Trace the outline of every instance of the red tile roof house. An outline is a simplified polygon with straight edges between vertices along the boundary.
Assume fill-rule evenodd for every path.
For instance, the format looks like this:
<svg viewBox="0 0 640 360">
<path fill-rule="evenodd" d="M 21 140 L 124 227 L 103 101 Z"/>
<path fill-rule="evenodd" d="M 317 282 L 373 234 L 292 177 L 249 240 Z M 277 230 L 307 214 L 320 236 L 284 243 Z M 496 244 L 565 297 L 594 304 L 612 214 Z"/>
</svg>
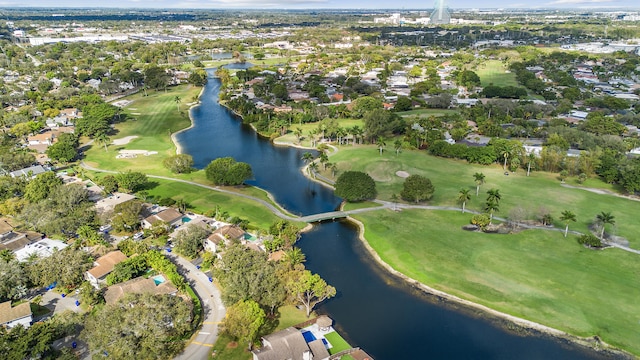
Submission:
<svg viewBox="0 0 640 360">
<path fill-rule="evenodd" d="M 11 305 L 11 301 L 6 301 L 8 302 L 0 303 L 0 326 L 5 327 L 11 328 L 17 325 L 22 325 L 27 328 L 31 325 L 32 319 L 32 314 L 31 309 L 29 301 L 13 307 Z"/>
<path fill-rule="evenodd" d="M 128 259 L 121 251 L 113 251 L 97 259 L 94 263 L 94 267 L 85 273 L 85 277 L 95 288 L 100 289 L 100 285 L 104 282 L 106 276 L 114 270 L 115 265 Z"/>
<path fill-rule="evenodd" d="M 159 221 L 163 221 L 170 225 L 168 226 L 175 227 L 181 225 L 183 216 L 180 212 L 172 208 L 169 208 L 149 216 L 142 221 L 142 227 L 147 229 L 152 227 L 153 223 Z"/>
</svg>

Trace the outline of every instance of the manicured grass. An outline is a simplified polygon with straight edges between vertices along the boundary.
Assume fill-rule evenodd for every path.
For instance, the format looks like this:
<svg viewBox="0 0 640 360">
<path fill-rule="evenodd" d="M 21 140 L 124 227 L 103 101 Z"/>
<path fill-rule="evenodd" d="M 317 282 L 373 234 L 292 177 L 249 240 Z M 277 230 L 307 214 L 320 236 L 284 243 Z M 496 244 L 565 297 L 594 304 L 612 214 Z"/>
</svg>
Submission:
<svg viewBox="0 0 640 360">
<path fill-rule="evenodd" d="M 351 347 L 340 335 L 340 334 L 336 332 L 332 332 L 327 334 L 326 333 L 325 337 L 327 340 L 332 346 L 333 347 L 329 349 L 329 354 L 334 354 L 344 350 L 350 349 Z"/>
<path fill-rule="evenodd" d="M 555 226 L 564 228 L 564 224 L 557 220 L 563 210 L 570 210 L 576 214 L 578 222 L 570 224 L 570 229 L 586 232 L 598 213 L 603 211 L 612 213 L 615 217 L 616 225 L 607 227 L 607 232 L 627 238 L 632 247 L 640 248 L 640 241 L 637 235 L 640 231 L 640 225 L 636 220 L 636 214 L 640 214 L 640 202 L 609 195 L 602 195 L 580 189 L 562 188 L 556 174 L 541 172 L 532 172 L 528 178 L 525 171 L 520 169 L 506 177 L 500 165 L 484 166 L 469 164 L 464 161 L 446 159 L 427 155 L 425 151 L 405 150 L 397 157 L 391 148 L 380 156 L 376 147 L 371 146 L 342 146 L 340 151 L 330 157 L 330 161 L 337 164 L 339 174 L 345 171 L 354 170 L 367 172 L 376 182 L 379 199 L 390 201 L 392 194 L 401 194 L 404 179 L 394 174 L 400 170 L 413 174 L 423 175 L 431 180 L 435 187 L 435 193 L 429 205 L 459 206 L 456 199 L 461 188 L 468 189 L 472 192 L 472 198 L 467 204 L 466 208 L 481 211 L 487 196 L 486 191 L 493 188 L 499 189 L 501 195 L 500 210 L 495 216 L 508 217 L 512 209 L 521 207 L 528 218 L 536 219 L 544 209 L 556 219 Z M 485 184 L 481 186 L 479 196 L 475 196 L 476 187 L 473 176 L 477 171 L 486 175 Z M 589 179 L 586 186 L 600 182 L 602 186 L 597 187 L 607 189 L 607 185 L 596 179 Z"/>
<path fill-rule="evenodd" d="M 280 315 L 278 321 L 277 331 L 302 323 L 309 320 L 306 316 L 305 312 L 299 309 L 292 305 L 285 305 L 278 309 Z"/>
<path fill-rule="evenodd" d="M 35 303 L 30 303 L 30 305 L 31 311 L 34 317 L 38 317 L 47 314 L 51 312 L 52 311 L 45 307 Z"/>
<path fill-rule="evenodd" d="M 346 203 L 344 206 L 344 211 L 353 210 L 364 208 L 370 208 L 383 206 L 381 204 L 373 202 L 367 201 L 364 202 L 350 203 Z"/>
<path fill-rule="evenodd" d="M 219 205 L 222 211 L 227 211 L 231 215 L 247 219 L 250 221 L 249 226 L 255 228 L 267 229 L 272 223 L 280 219 L 263 206 L 251 200 L 222 193 L 188 184 L 158 179 L 150 179 L 154 187 L 147 191 L 150 196 L 163 198 L 170 197 L 176 200 L 181 199 L 187 203 L 189 208 L 197 213 L 201 213 L 214 210 L 216 205 Z"/>
<path fill-rule="evenodd" d="M 438 289 L 507 313 L 585 337 L 596 335 L 611 344 L 640 355 L 640 343 L 637 338 L 640 328 L 639 316 L 640 312 L 640 287 L 636 286 L 640 265 L 638 255 L 615 249 L 591 250 L 577 244 L 575 235 L 564 238 L 558 233 L 539 230 L 529 230 L 516 234 L 503 235 L 461 231 L 461 226 L 468 223 L 471 215 L 448 211 L 404 210 L 399 213 L 386 210 L 354 216 L 365 223 L 365 236 L 369 244 L 376 250 L 383 260 L 397 270 L 421 282 Z"/>
<path fill-rule="evenodd" d="M 275 138 L 274 142 L 282 144 L 290 144 L 296 146 L 311 147 L 311 141 L 309 135 L 309 131 L 319 128 L 319 123 L 304 123 L 302 124 L 293 124 L 289 127 L 289 131 L 285 135 Z M 342 118 L 337 120 L 340 126 L 344 128 L 350 128 L 348 127 L 358 126 L 362 129 L 364 125 L 363 121 L 360 119 Z M 294 132 L 299 127 L 302 131 L 302 138 L 300 144 Z M 319 140 L 321 134 L 315 134 L 316 140 Z"/>
<path fill-rule="evenodd" d="M 431 116 L 441 116 L 449 114 L 454 114 L 459 112 L 458 110 L 442 109 L 416 109 L 418 110 L 413 110 L 401 112 L 397 112 L 397 114 L 403 117 L 419 116 L 419 117 L 423 118 Z"/>
<path fill-rule="evenodd" d="M 248 360 L 252 358 L 252 353 L 247 350 L 246 344 L 240 344 L 234 341 L 229 335 L 221 334 L 216 342 L 213 348 L 212 355 L 208 358 L 218 360 Z"/>
<path fill-rule="evenodd" d="M 168 91 L 149 92 L 147 97 L 141 92 L 126 98 L 133 102 L 124 108 L 124 112 L 127 116 L 127 120 L 115 125 L 115 134 L 110 135 L 112 140 L 123 138 L 129 136 L 139 136 L 125 145 L 109 145 L 106 152 L 103 146 L 93 145 L 85 153 L 87 163 L 95 167 L 119 171 L 124 171 L 130 169 L 147 173 L 170 176 L 172 174 L 162 166 L 162 159 L 176 154 L 176 148 L 170 137 L 170 133 L 189 127 L 191 123 L 188 114 L 188 108 L 187 103 L 191 103 L 199 93 L 201 89 L 190 85 L 183 85 L 167 89 Z M 119 150 L 138 150 L 157 151 L 158 154 L 127 159 L 116 159 Z M 178 111 L 178 105 L 175 101 L 176 96 L 181 97 L 180 111 Z"/>
<path fill-rule="evenodd" d="M 486 86 L 492 84 L 498 86 L 518 86 L 515 75 L 516 74 L 504 72 L 508 70 L 500 60 L 489 60 L 484 63 L 480 64 L 477 69 L 470 69 L 476 71 L 481 80 L 481 85 Z"/>
</svg>

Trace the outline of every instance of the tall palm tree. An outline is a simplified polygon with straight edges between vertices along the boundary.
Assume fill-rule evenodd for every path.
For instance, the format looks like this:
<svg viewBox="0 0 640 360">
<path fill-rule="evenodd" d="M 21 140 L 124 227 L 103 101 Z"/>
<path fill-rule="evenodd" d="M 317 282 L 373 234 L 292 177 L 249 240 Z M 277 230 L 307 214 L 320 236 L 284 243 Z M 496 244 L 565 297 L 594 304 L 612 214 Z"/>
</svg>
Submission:
<svg viewBox="0 0 640 360">
<path fill-rule="evenodd" d="M 481 185 L 485 183 L 485 175 L 482 173 L 481 173 L 478 172 L 473 175 L 474 176 L 474 180 L 476 184 L 476 196 L 480 195 L 479 194 L 479 189 Z"/>
<path fill-rule="evenodd" d="M 499 204 L 499 203 L 501 199 L 501 194 L 500 194 L 498 189 L 491 189 L 487 191 L 488 196 L 487 198 L 487 202 L 493 202 L 497 204 Z"/>
<path fill-rule="evenodd" d="M 318 163 L 316 162 L 311 162 L 308 167 L 313 177 L 316 178 L 316 173 L 318 169 Z"/>
<path fill-rule="evenodd" d="M 615 217 L 609 212 L 602 212 L 596 216 L 598 222 L 602 225 L 601 236 L 600 235 L 601 240 L 604 240 L 604 235 L 606 223 L 607 224 L 615 225 Z"/>
<path fill-rule="evenodd" d="M 96 137 L 95 139 L 97 143 L 104 145 L 105 152 L 107 152 L 108 151 L 107 146 L 110 142 L 111 140 L 109 136 L 105 133 L 104 132 L 100 132 Z"/>
<path fill-rule="evenodd" d="M 384 138 L 380 136 L 381 137 L 378 137 L 376 142 L 380 153 L 381 156 L 383 151 L 386 144 L 385 140 Z"/>
<path fill-rule="evenodd" d="M 458 202 L 462 203 L 462 213 L 466 212 L 465 211 L 465 208 L 466 202 L 470 200 L 471 198 L 470 191 L 467 189 L 461 189 L 458 194 Z"/>
<path fill-rule="evenodd" d="M 498 212 L 499 210 L 499 204 L 496 202 L 487 200 L 484 210 L 490 213 L 490 220 L 489 224 L 491 225 L 494 212 Z"/>
<path fill-rule="evenodd" d="M 300 143 L 303 132 L 303 131 L 300 127 L 296 127 L 296 128 L 293 132 L 297 139 L 298 143 Z"/>
<path fill-rule="evenodd" d="M 396 139 L 394 143 L 394 147 L 396 152 L 396 156 L 398 156 L 400 151 L 402 148 L 402 141 L 400 139 Z"/>
<path fill-rule="evenodd" d="M 572 222 L 576 222 L 576 215 L 572 212 L 568 210 L 566 210 L 561 213 L 560 220 L 564 222 L 566 225 L 564 236 L 566 238 L 568 233 L 569 223 Z"/>
<path fill-rule="evenodd" d="M 337 164 L 329 162 L 330 163 L 326 163 L 326 166 L 331 170 L 332 176 L 332 177 L 336 177 L 335 176 L 337 169 Z"/>
<path fill-rule="evenodd" d="M 174 102 L 176 102 L 177 106 L 177 110 L 180 111 L 180 106 L 181 100 L 182 100 L 180 96 L 175 96 L 174 98 Z"/>
<path fill-rule="evenodd" d="M 310 152 L 306 152 L 302 155 L 301 159 L 307 164 L 313 161 L 314 159 L 314 157 L 312 153 Z"/>
<path fill-rule="evenodd" d="M 531 175 L 530 174 L 532 162 L 535 161 L 535 154 L 531 153 L 528 156 L 527 176 Z"/>
</svg>

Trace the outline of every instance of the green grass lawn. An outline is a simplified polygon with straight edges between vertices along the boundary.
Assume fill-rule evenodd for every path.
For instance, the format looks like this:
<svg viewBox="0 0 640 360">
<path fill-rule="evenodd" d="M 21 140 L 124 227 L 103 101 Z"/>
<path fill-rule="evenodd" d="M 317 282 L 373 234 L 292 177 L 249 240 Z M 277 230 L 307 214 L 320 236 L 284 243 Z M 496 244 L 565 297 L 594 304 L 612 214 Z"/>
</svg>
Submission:
<svg viewBox="0 0 640 360">
<path fill-rule="evenodd" d="M 340 335 L 340 334 L 336 332 L 332 332 L 327 334 L 326 333 L 325 337 L 327 340 L 332 346 L 333 347 L 329 349 L 329 354 L 334 354 L 344 350 L 350 349 L 351 347 Z"/>
<path fill-rule="evenodd" d="M 477 69 L 470 69 L 475 71 L 481 79 L 481 85 L 486 86 L 492 84 L 498 86 L 518 86 L 515 75 L 516 74 L 504 72 L 508 70 L 500 60 L 489 60 L 479 65 Z"/>
<path fill-rule="evenodd" d="M 628 350 L 638 355 L 640 351 L 638 336 L 640 332 L 640 289 L 637 284 L 640 267 L 638 255 L 615 249 L 597 251 L 587 249 L 577 243 L 575 235 L 564 239 L 560 233 L 532 230 L 510 235 L 489 234 L 463 231 L 460 227 L 469 222 L 470 214 L 441 211 L 405 210 L 399 213 L 386 210 L 354 216 L 366 224 L 365 236 L 369 244 L 376 250 L 383 260 L 397 270 L 423 283 L 438 289 L 510 314 L 582 336 L 598 335 L 606 342 Z"/>
<path fill-rule="evenodd" d="M 418 116 L 422 118 L 432 116 L 441 116 L 449 114 L 454 114 L 459 112 L 458 110 L 444 109 L 418 109 L 416 110 L 412 110 L 401 112 L 397 112 L 397 114 L 403 117 Z"/>
<path fill-rule="evenodd" d="M 274 142 L 282 144 L 290 144 L 296 146 L 311 147 L 311 141 L 308 135 L 309 131 L 317 129 L 319 125 L 318 123 L 304 123 L 302 124 L 293 124 L 289 127 L 289 131 L 285 135 L 275 138 Z M 364 123 L 361 119 L 342 118 L 337 120 L 341 127 L 346 128 L 357 126 L 363 129 Z M 298 142 L 298 140 L 294 133 L 297 128 L 301 129 L 303 133 L 301 142 Z M 320 135 L 316 134 L 316 140 L 318 140 Z"/>
<path fill-rule="evenodd" d="M 609 195 L 602 195 L 579 189 L 562 188 L 556 174 L 541 172 L 532 172 L 528 178 L 525 171 L 520 169 L 506 177 L 500 165 L 486 166 L 470 164 L 463 161 L 440 158 L 428 155 L 424 151 L 404 150 L 398 157 L 391 148 L 379 157 L 377 147 L 361 145 L 357 146 L 343 146 L 340 151 L 330 157 L 330 161 L 338 165 L 338 175 L 345 171 L 354 170 L 367 172 L 376 182 L 379 199 L 390 201 L 393 193 L 400 195 L 404 179 L 394 174 L 400 170 L 413 174 L 423 175 L 431 180 L 435 187 L 435 193 L 429 205 L 459 206 L 456 199 L 461 188 L 468 189 L 473 193 L 472 198 L 467 204 L 468 209 L 481 210 L 485 203 L 487 190 L 494 188 L 499 189 L 501 195 L 500 210 L 495 216 L 508 217 L 511 210 L 518 207 L 522 208 L 529 218 L 534 219 L 545 209 L 556 219 L 555 225 L 564 228 L 563 224 L 558 220 L 562 211 L 569 210 L 577 214 L 577 222 L 570 224 L 570 229 L 586 232 L 598 213 L 602 211 L 610 212 L 615 216 L 616 226 L 607 228 L 607 232 L 625 237 L 629 240 L 632 247 L 640 248 L 640 241 L 637 234 L 640 233 L 640 225 L 636 220 L 636 214 L 640 214 L 640 202 L 630 200 Z M 482 172 L 486 177 L 485 184 L 481 186 L 479 197 L 474 196 L 476 188 L 473 176 L 477 172 Z M 585 185 L 600 183 L 600 188 L 613 189 L 597 179 L 589 179 Z M 576 184 L 571 179 L 567 183 Z"/>
</svg>

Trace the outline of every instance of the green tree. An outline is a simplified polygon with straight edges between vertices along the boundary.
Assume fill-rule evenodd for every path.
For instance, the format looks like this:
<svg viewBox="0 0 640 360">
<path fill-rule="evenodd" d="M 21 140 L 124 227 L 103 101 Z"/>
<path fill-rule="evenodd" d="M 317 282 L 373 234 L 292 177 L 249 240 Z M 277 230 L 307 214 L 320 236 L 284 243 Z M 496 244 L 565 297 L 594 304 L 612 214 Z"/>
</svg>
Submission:
<svg viewBox="0 0 640 360">
<path fill-rule="evenodd" d="M 336 295 L 336 289 L 332 286 L 328 285 L 318 274 L 312 274 L 309 270 L 299 271 L 299 275 L 290 280 L 287 285 L 288 291 L 292 294 L 296 301 L 305 307 L 307 317 L 309 317 L 312 309 L 319 303 Z"/>
<path fill-rule="evenodd" d="M 189 224 L 187 228 L 179 232 L 174 238 L 175 250 L 176 252 L 189 258 L 195 258 L 203 248 L 204 241 L 208 235 L 208 232 L 200 226 L 193 224 Z"/>
<path fill-rule="evenodd" d="M 424 177 L 420 175 L 411 175 L 406 178 L 403 184 L 403 189 L 400 194 L 401 198 L 407 201 L 412 201 L 416 203 L 427 200 L 431 199 L 435 190 L 435 188 L 429 179 Z"/>
<path fill-rule="evenodd" d="M 98 144 L 102 144 L 104 147 L 106 153 L 108 151 L 107 147 L 108 145 L 111 141 L 110 137 L 108 136 L 106 132 L 99 132 L 101 133 L 97 134 L 96 133 L 95 140 Z"/>
<path fill-rule="evenodd" d="M 107 175 L 102 178 L 98 180 L 99 185 L 103 187 L 104 192 L 108 194 L 112 194 L 118 190 L 118 182 L 115 176 L 113 175 Z"/>
<path fill-rule="evenodd" d="M 485 204 L 484 210 L 490 213 L 489 222 L 489 224 L 492 224 L 492 221 L 494 212 L 498 212 L 499 210 L 499 203 L 495 201 L 491 201 L 487 200 Z"/>
<path fill-rule="evenodd" d="M 561 215 L 559 219 L 566 224 L 564 235 L 565 239 L 567 236 L 569 227 L 569 223 L 572 222 L 576 222 L 576 215 L 572 212 L 568 210 L 566 210 L 561 213 Z"/>
<path fill-rule="evenodd" d="M 126 202 L 119 204 L 114 207 L 114 215 L 111 220 L 114 230 L 121 232 L 122 231 L 130 232 L 139 228 L 140 226 L 140 215 L 142 211 L 142 203 L 137 200 L 131 200 Z"/>
<path fill-rule="evenodd" d="M 466 202 L 470 200 L 471 199 L 471 195 L 469 190 L 467 189 L 461 189 L 458 194 L 458 199 L 457 197 L 458 202 L 462 204 L 462 213 L 464 213 L 465 212 L 465 208 Z"/>
<path fill-rule="evenodd" d="M 125 192 L 130 193 L 136 192 L 142 188 L 148 182 L 148 178 L 145 174 L 138 172 L 129 171 L 120 173 L 115 176 L 118 183 L 119 189 Z"/>
<path fill-rule="evenodd" d="M 476 184 L 476 196 L 480 195 L 479 194 L 479 190 L 481 185 L 485 183 L 485 176 L 483 173 L 479 173 L 477 172 L 472 176 L 474 176 L 474 180 Z"/>
<path fill-rule="evenodd" d="M 163 166 L 171 171 L 171 172 L 179 174 L 184 173 L 188 173 L 192 171 L 194 162 L 192 156 L 187 154 L 178 154 L 173 156 L 168 157 L 163 160 Z"/>
<path fill-rule="evenodd" d="M 394 142 L 394 147 L 396 154 L 397 157 L 402 149 L 402 141 L 400 139 L 396 139 Z"/>
<path fill-rule="evenodd" d="M 284 260 L 288 263 L 291 268 L 294 268 L 296 265 L 301 264 L 306 261 L 306 257 L 305 256 L 301 249 L 296 247 L 294 247 L 290 249 L 285 251 Z"/>
<path fill-rule="evenodd" d="M 57 177 L 55 173 L 49 171 L 38 175 L 33 179 L 29 181 L 25 188 L 24 198 L 31 202 L 37 202 L 47 198 L 54 188 L 62 185 L 62 180 Z"/>
<path fill-rule="evenodd" d="M 487 202 L 493 202 L 499 204 L 499 203 L 501 199 L 501 195 L 499 191 L 499 189 L 491 189 L 487 191 L 488 196 L 487 197 Z"/>
<path fill-rule="evenodd" d="M 4 259 L 0 259 L 0 301 L 3 302 L 9 300 L 16 300 L 25 296 L 27 292 L 28 279 L 23 270 L 19 262 L 15 259 L 8 261 Z"/>
<path fill-rule="evenodd" d="M 27 269 L 31 282 L 39 286 L 45 286 L 57 282 L 59 286 L 72 288 L 81 284 L 84 279 L 84 273 L 92 267 L 93 261 L 89 254 L 83 250 L 70 247 L 57 251 L 47 258 L 42 258 L 30 264 Z"/>
<path fill-rule="evenodd" d="M 223 158 L 219 158 L 212 161 L 205 169 L 207 179 L 218 185 L 240 185 L 245 181 L 253 177 L 253 174 L 250 165 L 242 162 L 236 162 L 232 157 L 227 157 Z"/>
<path fill-rule="evenodd" d="M 335 195 L 340 197 L 350 202 L 356 202 L 374 199 L 377 194 L 375 182 L 368 174 L 357 171 L 348 171 L 341 174 L 338 178 L 335 184 Z"/>
<path fill-rule="evenodd" d="M 378 137 L 376 141 L 377 148 L 378 146 L 380 156 L 381 156 L 386 145 L 386 141 L 385 140 L 382 136 L 378 136 Z"/>
<path fill-rule="evenodd" d="M 80 336 L 87 342 L 92 353 L 99 354 L 104 354 L 113 359 L 164 359 L 171 358 L 179 353 L 184 347 L 184 341 L 180 340 L 190 335 L 192 318 L 191 313 L 191 307 L 181 296 L 138 294 L 127 294 L 115 304 L 106 305 L 90 315 L 85 322 L 85 327 Z"/>
<path fill-rule="evenodd" d="M 245 301 L 240 301 L 228 308 L 225 318 L 221 325 L 223 332 L 228 334 L 238 340 L 239 342 L 248 344 L 248 348 L 250 351 L 260 329 L 264 324 L 266 319 L 266 315 L 258 303 L 252 300 Z"/>
<path fill-rule="evenodd" d="M 175 96 L 174 99 L 174 101 L 177 105 L 177 110 L 180 111 L 180 104 L 182 100 L 180 96 Z"/>
<path fill-rule="evenodd" d="M 602 227 L 600 237 L 601 240 L 605 240 L 604 239 L 605 228 L 607 224 L 614 225 L 615 223 L 615 217 L 609 212 L 602 212 L 596 216 L 597 221 Z"/>
</svg>

